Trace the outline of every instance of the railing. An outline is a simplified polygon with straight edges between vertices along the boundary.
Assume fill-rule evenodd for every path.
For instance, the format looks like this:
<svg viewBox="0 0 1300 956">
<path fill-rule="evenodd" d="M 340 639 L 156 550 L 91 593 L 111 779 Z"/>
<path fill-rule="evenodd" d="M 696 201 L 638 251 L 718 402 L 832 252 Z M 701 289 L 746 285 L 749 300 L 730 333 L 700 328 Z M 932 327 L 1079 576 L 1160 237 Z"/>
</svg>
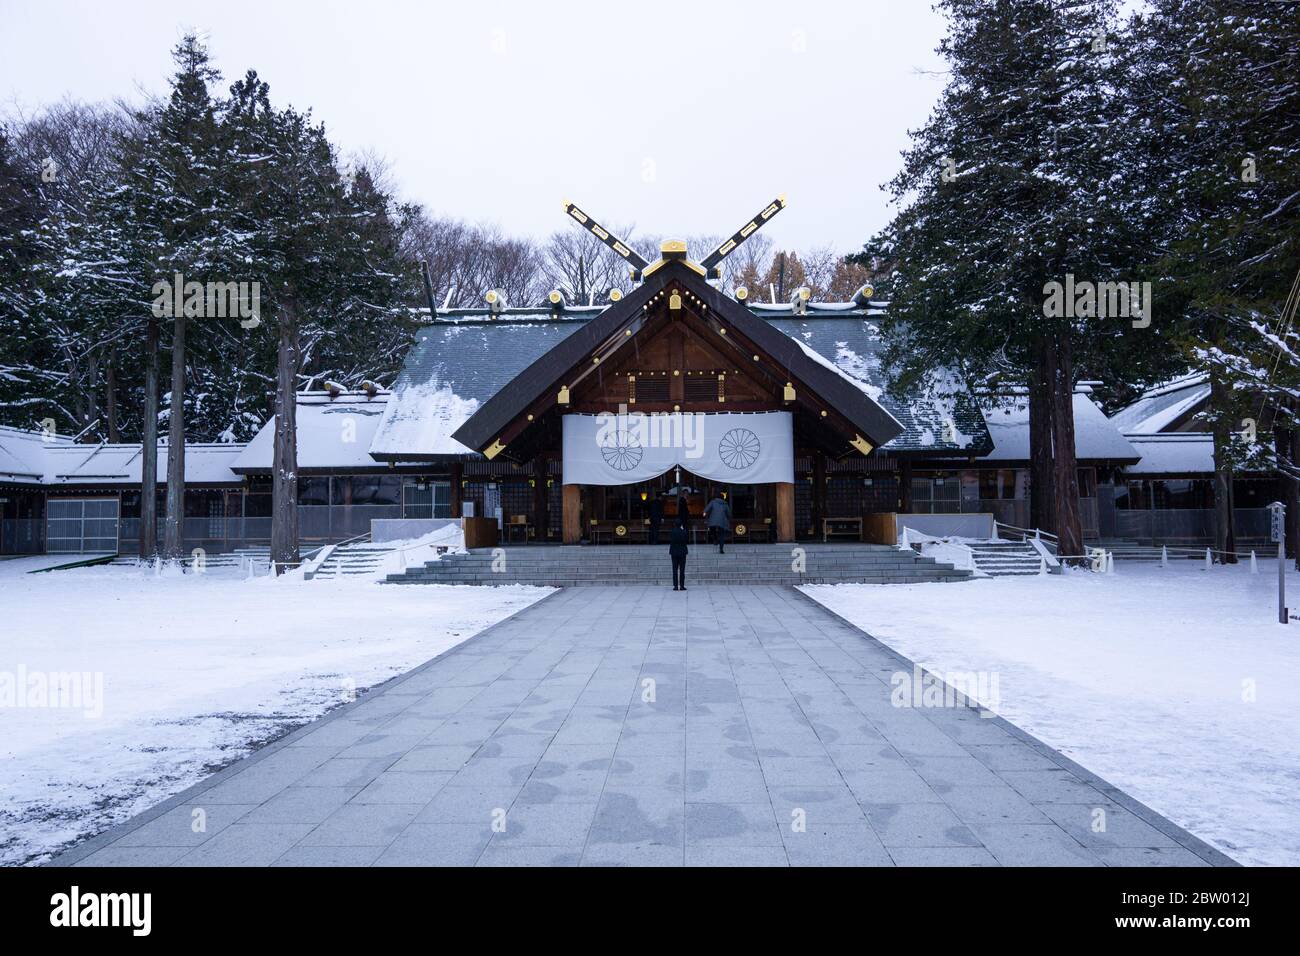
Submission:
<svg viewBox="0 0 1300 956">
<path fill-rule="evenodd" d="M 313 572 L 326 562 L 335 550 L 346 545 L 371 538 L 371 532 L 367 531 L 339 542 L 322 545 L 305 553 L 300 553 L 299 560 L 295 566 L 300 567 L 310 564 L 309 572 Z M 316 562 L 311 561 L 313 555 L 318 555 Z"/>
<path fill-rule="evenodd" d="M 1026 541 L 1032 538 L 1049 542 L 1055 545 L 1059 542 L 1057 535 L 1035 528 L 1031 529 L 995 522 L 995 532 L 1000 539 Z"/>
</svg>

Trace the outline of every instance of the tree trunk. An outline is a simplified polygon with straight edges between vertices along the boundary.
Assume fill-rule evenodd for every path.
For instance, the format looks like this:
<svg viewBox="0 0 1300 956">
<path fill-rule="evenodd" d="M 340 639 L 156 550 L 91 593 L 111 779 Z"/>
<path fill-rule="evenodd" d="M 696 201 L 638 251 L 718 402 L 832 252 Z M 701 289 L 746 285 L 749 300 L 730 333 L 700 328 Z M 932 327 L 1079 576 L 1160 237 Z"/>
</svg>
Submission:
<svg viewBox="0 0 1300 956">
<path fill-rule="evenodd" d="M 1052 374 L 1050 378 L 1053 410 L 1053 472 L 1058 553 L 1062 555 L 1081 555 L 1083 551 L 1073 407 L 1073 375 L 1071 347 L 1068 330 L 1061 333 L 1049 347 L 1048 367 Z"/>
<path fill-rule="evenodd" d="M 1232 438 L 1232 424 L 1226 388 L 1213 370 L 1210 374 L 1210 404 L 1212 408 L 1215 468 L 1214 485 L 1215 509 L 1215 534 L 1216 560 L 1225 564 L 1237 564 L 1236 553 L 1233 490 L 1233 469 L 1229 454 Z"/>
<path fill-rule="evenodd" d="M 159 323 L 157 318 L 151 316 L 146 323 L 143 416 L 142 429 L 142 456 L 139 553 L 142 559 L 149 560 L 157 556 L 157 510 L 156 506 L 158 417 L 159 341 Z"/>
<path fill-rule="evenodd" d="M 107 431 L 107 442 L 116 444 L 120 442 L 120 434 L 118 426 L 117 405 L 117 393 L 114 362 L 110 359 L 105 368 L 105 411 Z"/>
<path fill-rule="evenodd" d="M 295 296 L 290 291 L 283 299 L 279 309 L 279 340 L 277 358 L 277 384 L 275 402 L 275 424 L 273 461 L 271 559 L 278 574 L 297 567 L 300 559 L 298 547 L 298 494 L 296 452 L 296 386 L 300 357 L 297 305 Z"/>
<path fill-rule="evenodd" d="M 1054 415 L 1049 382 L 1049 347 L 1046 339 L 1042 338 L 1034 345 L 1035 363 L 1029 378 L 1029 395 L 1030 515 L 1029 524 L 1034 528 L 1055 534 L 1056 525 L 1052 441 Z"/>
<path fill-rule="evenodd" d="M 163 554 L 169 560 L 178 560 L 183 556 L 185 544 L 184 537 L 185 434 L 184 423 L 185 348 L 186 319 L 182 314 L 174 318 L 172 345 L 172 367 L 167 450 L 167 499 Z"/>
<path fill-rule="evenodd" d="M 96 433 L 95 427 L 98 421 L 99 409 L 98 403 L 99 393 L 95 383 L 98 377 L 98 359 L 95 351 L 90 351 L 87 360 L 87 382 L 85 398 L 85 410 L 81 427 L 84 432 L 82 440 L 88 443 L 96 443 L 102 440 Z"/>
</svg>

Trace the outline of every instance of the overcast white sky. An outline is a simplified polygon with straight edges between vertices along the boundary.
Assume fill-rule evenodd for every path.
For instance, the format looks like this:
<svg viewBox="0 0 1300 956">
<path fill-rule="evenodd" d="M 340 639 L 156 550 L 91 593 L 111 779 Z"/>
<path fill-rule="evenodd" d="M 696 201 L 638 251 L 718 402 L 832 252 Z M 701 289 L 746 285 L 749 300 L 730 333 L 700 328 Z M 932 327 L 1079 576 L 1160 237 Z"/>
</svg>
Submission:
<svg viewBox="0 0 1300 956">
<path fill-rule="evenodd" d="M 802 248 L 828 243 L 848 253 L 888 220 L 889 206 L 880 186 L 894 174 L 908 129 L 922 124 L 944 83 L 934 51 L 944 27 L 927 0 L 801 0 L 797 2 L 475 2 L 168 0 L 0 0 L 0 108 L 28 110 L 64 97 L 94 101 L 165 89 L 171 47 L 187 28 L 203 32 L 224 76 L 223 86 L 252 66 L 270 83 L 273 101 L 312 108 L 344 152 L 371 149 L 389 161 L 403 195 L 436 213 L 499 224 L 508 231 L 541 236 L 565 224 L 561 201 L 569 198 L 603 221 L 657 234 L 730 233 L 780 192 L 791 204 L 767 230 L 781 245 Z"/>
</svg>

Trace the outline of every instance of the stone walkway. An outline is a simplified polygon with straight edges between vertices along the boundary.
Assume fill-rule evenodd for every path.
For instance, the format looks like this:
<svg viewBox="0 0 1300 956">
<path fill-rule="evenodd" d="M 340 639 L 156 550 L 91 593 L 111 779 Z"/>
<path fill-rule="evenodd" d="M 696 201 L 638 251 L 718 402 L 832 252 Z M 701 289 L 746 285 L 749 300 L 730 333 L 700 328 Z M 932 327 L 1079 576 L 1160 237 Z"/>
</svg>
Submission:
<svg viewBox="0 0 1300 956">
<path fill-rule="evenodd" d="M 681 594 L 666 588 L 592 588 L 561 591 L 438 658 L 232 766 L 147 813 L 66 853 L 56 863 L 86 865 L 1067 865 L 1224 864 L 1229 859 L 1005 722 L 965 707 L 893 707 L 889 678 L 912 664 L 791 589 L 782 587 L 700 587 Z"/>
</svg>

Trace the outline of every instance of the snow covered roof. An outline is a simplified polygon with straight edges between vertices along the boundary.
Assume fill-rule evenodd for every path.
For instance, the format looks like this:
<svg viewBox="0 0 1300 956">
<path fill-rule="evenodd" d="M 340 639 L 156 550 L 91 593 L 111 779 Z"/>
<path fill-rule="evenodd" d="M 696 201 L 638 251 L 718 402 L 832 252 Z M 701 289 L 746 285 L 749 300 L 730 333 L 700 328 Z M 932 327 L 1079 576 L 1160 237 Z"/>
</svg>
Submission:
<svg viewBox="0 0 1300 956">
<path fill-rule="evenodd" d="M 578 314 L 551 318 L 547 310 L 511 310 L 504 319 L 481 312 L 470 314 L 464 310 L 421 329 L 397 379 L 369 451 L 375 458 L 384 461 L 474 454 L 451 436 L 477 409 L 528 366 L 580 328 L 601 310 L 583 310 Z"/>
<path fill-rule="evenodd" d="M 525 369 L 604 310 L 597 309 L 569 310 L 554 318 L 547 309 L 513 309 L 495 317 L 484 310 L 457 310 L 421 329 L 396 382 L 384 416 L 369 450 L 379 461 L 398 461 L 413 457 L 424 459 L 472 454 L 451 436 L 471 415 Z M 885 303 L 873 302 L 862 308 L 852 303 L 809 303 L 807 314 L 796 314 L 791 305 L 750 303 L 750 311 L 793 339 L 822 364 L 834 370 L 879 405 L 903 427 L 902 433 L 881 447 L 885 451 L 960 451 L 977 456 L 992 446 L 982 415 L 963 384 L 954 376 L 938 373 L 928 387 L 900 400 L 885 391 L 879 351 L 883 347 L 877 326 L 868 317 L 883 314 Z"/>
<path fill-rule="evenodd" d="M 128 444 L 76 445 L 52 449 L 51 468 L 46 477 L 46 484 L 70 485 L 140 484 L 142 468 L 142 445 Z M 238 483 L 242 478 L 231 470 L 231 465 L 246 446 L 234 443 L 187 443 L 185 449 L 185 482 L 187 486 L 210 484 Z M 160 444 L 158 450 L 157 479 L 159 484 L 165 483 L 168 455 L 167 445 Z"/>
<path fill-rule="evenodd" d="M 373 396 L 365 392 L 341 392 L 332 397 L 329 392 L 304 392 L 297 395 L 296 421 L 297 443 L 297 465 L 300 471 L 374 468 L 377 464 L 370 454 L 371 445 L 389 404 L 390 393 L 378 390 Z M 242 451 L 232 466 L 239 473 L 270 471 L 273 462 L 275 421 L 273 416 Z"/>
<path fill-rule="evenodd" d="M 1138 463 L 1125 468 L 1125 474 L 1131 476 L 1192 473 L 1211 474 L 1214 470 L 1214 450 L 1212 433 L 1203 432 L 1173 432 L 1169 433 L 1147 435 L 1129 434 L 1127 438 L 1142 457 Z"/>
<path fill-rule="evenodd" d="M 966 386 L 955 374 L 938 369 L 924 386 L 901 398 L 885 390 L 886 377 L 881 356 L 884 346 L 878 326 L 867 317 L 884 311 L 874 302 L 865 309 L 855 307 L 822 314 L 795 315 L 789 306 L 784 307 L 785 315 L 774 315 L 775 306 L 762 306 L 760 313 L 774 327 L 798 342 L 805 350 L 840 371 L 901 424 L 903 432 L 880 448 L 885 452 L 960 452 L 978 456 L 993 446 L 980 411 Z"/>
<path fill-rule="evenodd" d="M 1134 462 L 1140 454 L 1130 442 L 1106 417 L 1098 405 L 1091 400 L 1091 390 L 1085 387 L 1076 389 L 1073 398 L 1076 456 L 1081 461 Z M 1027 461 L 1029 457 L 1028 398 L 1023 391 L 994 397 L 992 405 L 982 410 L 996 448 L 984 459 L 990 461 Z"/>
<path fill-rule="evenodd" d="M 51 449 L 71 446 L 83 448 L 87 446 L 75 446 L 71 438 L 54 435 L 48 436 L 42 432 L 0 426 L 0 482 L 15 484 L 41 484 L 48 470 Z"/>
<path fill-rule="evenodd" d="M 71 486 L 125 484 L 138 484 L 141 480 L 141 445 L 137 443 L 97 444 L 78 443 L 67 437 L 45 437 L 42 432 L 0 427 L 0 482 L 16 484 Z M 242 479 L 231 470 L 231 465 L 244 448 L 243 444 L 212 444 L 190 443 L 186 445 L 186 483 L 190 485 L 236 483 Z M 160 484 L 166 480 L 167 445 L 160 443 L 158 449 L 158 475 Z"/>
<path fill-rule="evenodd" d="M 1207 374 L 1196 374 L 1183 377 L 1144 392 L 1136 401 L 1112 415 L 1110 421 L 1125 434 L 1153 434 L 1166 431 L 1191 415 L 1209 398 L 1210 388 Z"/>
</svg>

